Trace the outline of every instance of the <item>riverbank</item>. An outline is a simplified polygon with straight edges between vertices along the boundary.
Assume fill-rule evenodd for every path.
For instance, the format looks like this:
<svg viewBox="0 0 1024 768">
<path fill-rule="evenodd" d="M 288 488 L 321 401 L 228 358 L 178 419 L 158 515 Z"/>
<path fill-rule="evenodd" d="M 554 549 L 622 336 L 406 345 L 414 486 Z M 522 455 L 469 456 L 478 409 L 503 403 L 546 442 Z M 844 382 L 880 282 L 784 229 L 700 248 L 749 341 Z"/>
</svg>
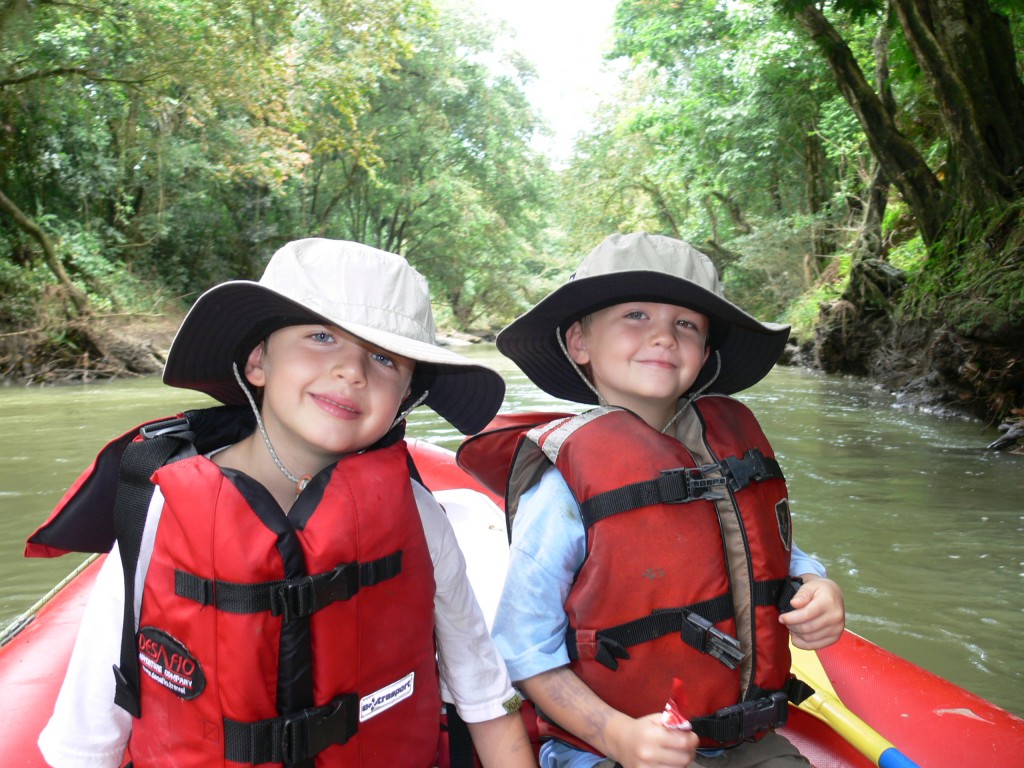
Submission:
<svg viewBox="0 0 1024 768">
<path fill-rule="evenodd" d="M 162 369 L 171 341 L 185 314 L 176 312 L 158 312 L 149 314 L 94 314 L 62 324 L 44 323 L 32 328 L 0 334 L 0 384 L 22 386 L 87 382 L 99 379 L 117 379 L 157 373 Z"/>
</svg>

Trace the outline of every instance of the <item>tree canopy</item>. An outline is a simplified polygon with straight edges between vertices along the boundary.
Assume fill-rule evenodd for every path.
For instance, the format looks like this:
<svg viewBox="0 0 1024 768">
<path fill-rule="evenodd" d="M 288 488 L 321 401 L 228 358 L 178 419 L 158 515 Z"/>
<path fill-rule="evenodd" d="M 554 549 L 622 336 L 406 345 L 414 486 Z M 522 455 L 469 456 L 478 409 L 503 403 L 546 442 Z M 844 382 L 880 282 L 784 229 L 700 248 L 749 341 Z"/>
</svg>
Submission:
<svg viewBox="0 0 1024 768">
<path fill-rule="evenodd" d="M 547 168 L 529 144 L 538 122 L 521 91 L 530 70 L 510 65 L 497 72 L 482 63 L 491 46 L 487 31 L 470 19 L 416 0 L 366 0 L 353 3 L 207 0 L 135 1 L 87 4 L 6 2 L 0 21 L 5 44 L 0 59 L 0 110 L 6 130 L 1 138 L 0 211 L 1 281 L 13 302 L 0 303 L 0 322 L 24 320 L 20 302 L 55 279 L 74 310 L 129 305 L 153 283 L 171 295 L 193 296 L 216 281 L 258 276 L 272 249 L 292 238 L 314 235 L 353 239 L 401 252 L 435 280 L 460 324 L 509 307 L 517 272 L 540 232 Z"/>
<path fill-rule="evenodd" d="M 453 329 L 495 329 L 534 301 L 609 232 L 645 229 L 691 240 L 715 259 L 732 299 L 765 319 L 790 321 L 808 354 L 825 370 L 882 375 L 898 386 L 931 374 L 975 413 L 995 418 L 1024 406 L 1024 283 L 1020 211 L 1024 179 L 1024 96 L 1020 57 L 1024 8 L 1019 0 L 620 0 L 611 52 L 624 73 L 565 168 L 556 168 L 533 148 L 543 122 L 524 95 L 534 72 L 520 54 L 497 45 L 496 31 L 465 6 L 438 0 L 117 0 L 69 4 L 50 0 L 2 0 L 0 9 L 0 326 L 13 333 L 41 332 L 69 345 L 68 325 L 95 312 L 139 312 L 162 301 L 183 305 L 216 281 L 257 277 L 273 250 L 287 240 L 314 235 L 353 239 L 401 253 L 429 277 L 442 321 Z"/>
</svg>

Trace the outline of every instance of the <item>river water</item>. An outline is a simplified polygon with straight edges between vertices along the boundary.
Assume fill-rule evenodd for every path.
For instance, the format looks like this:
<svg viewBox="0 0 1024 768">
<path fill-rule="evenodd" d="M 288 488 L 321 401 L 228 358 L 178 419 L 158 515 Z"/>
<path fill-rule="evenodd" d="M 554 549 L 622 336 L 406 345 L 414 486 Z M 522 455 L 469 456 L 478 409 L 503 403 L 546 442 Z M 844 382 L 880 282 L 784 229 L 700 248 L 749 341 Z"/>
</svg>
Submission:
<svg viewBox="0 0 1024 768">
<path fill-rule="evenodd" d="M 829 377 L 793 368 L 776 368 L 765 380 L 739 397 L 757 414 L 788 478 L 797 543 L 821 559 L 846 593 L 849 629 L 1020 716 L 1024 713 L 1024 457 L 987 451 L 983 447 L 999 434 L 994 428 L 893 409 L 891 397 L 856 379 Z M 211 402 L 198 394 L 164 387 L 156 378 L 53 388 L 0 388 L 0 627 L 24 611 L 84 558 L 78 554 L 52 560 L 26 560 L 21 557 L 24 541 L 107 440 L 145 420 Z M 489 344 L 467 348 L 465 353 L 501 370 L 509 383 L 504 410 L 564 408 L 536 389 Z M 460 440 L 448 424 L 421 407 L 410 420 L 410 434 L 454 449 Z"/>
</svg>

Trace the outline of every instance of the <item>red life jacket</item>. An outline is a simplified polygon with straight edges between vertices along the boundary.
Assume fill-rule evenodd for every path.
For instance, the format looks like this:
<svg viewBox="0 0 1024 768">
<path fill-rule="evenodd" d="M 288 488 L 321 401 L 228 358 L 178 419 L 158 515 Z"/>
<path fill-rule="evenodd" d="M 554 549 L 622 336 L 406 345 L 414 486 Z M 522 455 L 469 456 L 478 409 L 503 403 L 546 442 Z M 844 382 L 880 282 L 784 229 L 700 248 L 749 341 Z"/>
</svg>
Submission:
<svg viewBox="0 0 1024 768">
<path fill-rule="evenodd" d="M 316 766 L 367 765 L 434 766 L 439 737 L 441 708 L 433 636 L 434 572 L 409 478 L 408 452 L 403 441 L 342 459 L 313 478 L 287 516 L 264 488 L 241 473 L 221 468 L 195 452 L 230 443 L 236 436 L 234 411 L 217 408 L 147 425 L 173 437 L 131 442 L 130 434 L 109 445 L 28 545 L 48 555 L 93 545 L 81 538 L 90 523 L 110 530 L 115 485 L 122 519 L 143 516 L 148 502 L 131 501 L 131 486 L 138 485 L 148 501 L 146 458 L 127 473 L 121 457 L 127 446 L 177 442 L 187 455 L 162 466 L 151 476 L 165 498 L 144 586 L 136 653 L 127 654 L 133 667 L 138 659 L 138 683 L 118 670 L 118 701 L 135 715 L 129 749 L 135 766 L 194 766 L 264 764 Z"/>
<path fill-rule="evenodd" d="M 580 506 L 586 530 L 586 555 L 564 606 L 570 622 L 566 640 L 573 671 L 613 708 L 636 717 L 663 710 L 676 676 L 685 684 L 691 719 L 704 747 L 735 743 L 786 721 L 786 695 L 772 693 L 786 689 L 790 665 L 787 630 L 776 619 L 794 590 L 789 578 L 791 526 L 785 481 L 768 442 L 750 411 L 736 400 L 718 395 L 697 398 L 678 426 L 685 441 L 656 432 L 633 414 L 618 408 L 601 408 L 536 426 L 519 442 L 511 467 L 506 508 L 513 517 L 522 495 L 552 463 L 558 468 Z M 465 444 L 458 458 L 467 472 L 485 464 L 486 438 L 477 437 Z M 592 751 L 591 747 L 542 717 L 541 733 Z M 508 445 L 517 425 L 496 432 L 495 442 Z"/>
<path fill-rule="evenodd" d="M 437 749 L 440 707 L 433 635 L 433 569 L 408 476 L 407 450 L 402 443 L 346 458 L 313 479 L 287 517 L 265 489 L 243 475 L 223 470 L 203 456 L 168 464 L 153 475 L 166 499 L 144 588 L 138 636 L 141 718 L 134 721 L 130 749 L 135 764 L 189 766 L 300 762 L 315 755 L 315 765 L 432 765 Z"/>
</svg>

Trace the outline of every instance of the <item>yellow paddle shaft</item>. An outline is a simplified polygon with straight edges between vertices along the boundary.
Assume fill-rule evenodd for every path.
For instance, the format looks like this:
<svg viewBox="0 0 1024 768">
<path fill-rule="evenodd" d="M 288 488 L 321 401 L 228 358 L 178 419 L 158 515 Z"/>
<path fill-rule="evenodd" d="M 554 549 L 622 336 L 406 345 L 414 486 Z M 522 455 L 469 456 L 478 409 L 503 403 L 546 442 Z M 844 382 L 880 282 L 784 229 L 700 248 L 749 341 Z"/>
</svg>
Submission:
<svg viewBox="0 0 1024 768">
<path fill-rule="evenodd" d="M 877 765 L 880 757 L 886 750 L 894 748 L 894 745 L 883 737 L 839 701 L 837 697 L 827 692 L 820 690 L 797 706 L 803 710 L 823 720 L 852 745 Z"/>
</svg>

